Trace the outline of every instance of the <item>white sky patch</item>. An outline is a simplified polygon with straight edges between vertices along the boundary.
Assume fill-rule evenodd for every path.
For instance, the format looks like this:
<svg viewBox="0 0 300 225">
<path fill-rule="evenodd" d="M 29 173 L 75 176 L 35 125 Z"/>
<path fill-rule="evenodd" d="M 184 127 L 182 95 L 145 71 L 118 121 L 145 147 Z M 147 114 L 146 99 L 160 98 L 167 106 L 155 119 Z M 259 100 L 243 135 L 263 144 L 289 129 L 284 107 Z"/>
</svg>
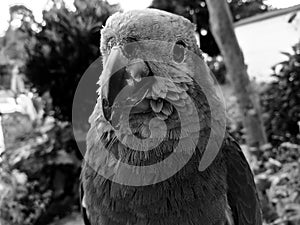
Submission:
<svg viewBox="0 0 300 225">
<path fill-rule="evenodd" d="M 24 5 L 31 10 L 32 10 L 35 17 L 38 22 L 41 22 L 42 18 L 42 12 L 45 8 L 48 2 L 49 5 L 50 0 L 11 0 L 5 1 L 7 0 L 0 0 L 0 13 L 1 17 L 0 24 L 0 36 L 4 35 L 5 31 L 8 27 L 9 15 L 9 7 L 13 5 L 20 4 Z M 138 9 L 142 9 L 147 7 L 151 4 L 152 0 L 108 0 L 108 2 L 112 4 L 119 3 L 124 10 Z M 295 5 L 300 3 L 299 0 L 268 0 L 265 2 L 278 8 L 283 8 Z M 72 7 L 73 0 L 65 0 L 67 6 Z"/>
<path fill-rule="evenodd" d="M 298 0 L 267 0 L 265 3 L 273 6 L 277 8 L 285 8 L 300 4 L 300 1 Z"/>
</svg>

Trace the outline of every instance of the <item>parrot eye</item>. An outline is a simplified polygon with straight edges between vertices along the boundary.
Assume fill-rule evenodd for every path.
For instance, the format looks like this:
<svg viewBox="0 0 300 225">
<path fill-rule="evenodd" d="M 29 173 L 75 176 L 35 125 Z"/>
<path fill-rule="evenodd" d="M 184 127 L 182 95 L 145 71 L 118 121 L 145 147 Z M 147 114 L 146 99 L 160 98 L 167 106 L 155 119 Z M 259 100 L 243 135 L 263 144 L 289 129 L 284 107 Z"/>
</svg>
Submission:
<svg viewBox="0 0 300 225">
<path fill-rule="evenodd" d="M 129 43 L 125 45 L 124 48 L 125 53 L 129 56 L 133 56 L 136 50 L 136 45 L 131 43 Z"/>
<path fill-rule="evenodd" d="M 185 54 L 185 48 L 186 46 L 184 42 L 182 41 L 177 41 L 173 48 L 173 59 L 175 62 L 180 63 L 183 61 Z"/>
<path fill-rule="evenodd" d="M 128 37 L 126 40 L 127 43 L 124 46 L 124 50 L 126 55 L 130 57 L 133 57 L 136 52 L 138 49 L 138 45 L 137 40 L 138 42 L 137 38 L 133 37 Z"/>
</svg>

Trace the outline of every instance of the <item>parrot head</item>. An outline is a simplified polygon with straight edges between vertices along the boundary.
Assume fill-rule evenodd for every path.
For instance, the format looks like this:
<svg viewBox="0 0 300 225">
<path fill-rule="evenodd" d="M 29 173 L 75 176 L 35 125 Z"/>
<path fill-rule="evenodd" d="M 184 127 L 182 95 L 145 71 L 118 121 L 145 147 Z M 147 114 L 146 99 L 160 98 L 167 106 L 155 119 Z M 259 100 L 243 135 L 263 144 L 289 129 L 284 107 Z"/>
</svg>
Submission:
<svg viewBox="0 0 300 225">
<path fill-rule="evenodd" d="M 201 52 L 197 44 L 195 33 L 195 25 L 188 20 L 180 16 L 154 9 L 148 9 L 115 14 L 108 19 L 101 33 L 101 51 L 103 58 L 104 69 L 99 82 L 102 107 L 105 119 L 111 123 L 115 129 L 119 129 L 121 125 L 122 115 L 126 107 L 130 109 L 130 115 L 136 119 L 147 113 L 166 121 L 170 116 L 176 117 L 173 105 L 174 104 L 189 111 L 187 99 L 187 91 L 192 88 L 192 82 L 195 76 L 196 67 L 199 67 L 198 71 L 203 73 L 202 76 L 207 76 L 207 72 L 205 64 L 197 59 L 195 57 L 201 58 Z M 140 129 L 137 135 L 141 137 L 146 137 L 150 135 L 149 129 Z M 189 51 L 194 54 L 187 54 Z"/>
<path fill-rule="evenodd" d="M 96 110 L 106 125 L 106 132 L 101 127 L 105 146 L 112 146 L 116 139 L 126 143 L 126 148 L 129 152 L 123 154 L 128 155 L 140 155 L 134 164 L 138 164 L 151 153 L 137 151 L 132 153 L 135 149 L 153 149 L 154 155 L 152 163 L 156 163 L 161 158 L 165 158 L 172 153 L 174 145 L 178 144 L 180 138 L 186 142 L 180 145 L 184 151 L 194 151 L 198 141 L 198 136 L 206 129 L 205 136 L 203 144 L 211 132 L 206 130 L 211 126 L 211 117 L 221 117 L 216 114 L 212 115 L 209 107 L 213 104 L 218 107 L 218 101 L 215 92 L 213 79 L 210 75 L 208 67 L 204 61 L 195 34 L 195 25 L 183 17 L 155 9 L 146 9 L 117 13 L 108 18 L 105 26 L 101 32 L 101 43 L 100 48 L 103 59 L 103 70 L 99 80 L 98 99 L 96 108 L 101 110 Z M 111 130 L 117 138 L 110 137 Z M 124 147 L 120 147 L 118 152 L 123 152 Z M 207 96 L 211 99 L 209 103 Z M 92 118 L 97 114 L 93 113 Z"/>
</svg>

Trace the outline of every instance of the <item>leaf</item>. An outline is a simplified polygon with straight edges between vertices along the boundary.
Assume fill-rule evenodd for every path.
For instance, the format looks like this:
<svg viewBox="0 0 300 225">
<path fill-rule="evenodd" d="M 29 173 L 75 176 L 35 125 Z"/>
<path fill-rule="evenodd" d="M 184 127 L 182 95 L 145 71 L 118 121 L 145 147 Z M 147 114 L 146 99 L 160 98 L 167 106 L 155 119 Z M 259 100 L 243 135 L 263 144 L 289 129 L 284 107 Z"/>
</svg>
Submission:
<svg viewBox="0 0 300 225">
<path fill-rule="evenodd" d="M 280 53 L 288 57 L 292 56 L 291 55 L 289 52 L 285 52 L 281 51 Z"/>
</svg>

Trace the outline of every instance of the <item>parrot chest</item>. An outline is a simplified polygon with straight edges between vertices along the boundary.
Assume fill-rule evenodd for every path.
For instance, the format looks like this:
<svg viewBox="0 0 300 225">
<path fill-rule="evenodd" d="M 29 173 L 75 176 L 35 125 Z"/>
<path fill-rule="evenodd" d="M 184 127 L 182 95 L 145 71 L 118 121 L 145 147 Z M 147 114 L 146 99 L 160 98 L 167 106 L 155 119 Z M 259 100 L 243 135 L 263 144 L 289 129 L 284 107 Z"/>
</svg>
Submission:
<svg viewBox="0 0 300 225">
<path fill-rule="evenodd" d="M 227 206 L 225 172 L 221 160 L 216 160 L 208 169 L 203 172 L 199 172 L 196 167 L 197 163 L 192 161 L 174 176 L 162 182 L 153 185 L 138 187 L 127 186 L 114 183 L 96 174 L 94 170 L 84 166 L 84 172 L 87 178 L 85 184 L 87 207 L 90 212 L 92 224 L 111 225 L 109 224 L 124 225 L 156 224 L 167 225 L 176 225 L 203 224 L 207 225 L 220 224 L 226 224 L 226 212 Z"/>
</svg>

